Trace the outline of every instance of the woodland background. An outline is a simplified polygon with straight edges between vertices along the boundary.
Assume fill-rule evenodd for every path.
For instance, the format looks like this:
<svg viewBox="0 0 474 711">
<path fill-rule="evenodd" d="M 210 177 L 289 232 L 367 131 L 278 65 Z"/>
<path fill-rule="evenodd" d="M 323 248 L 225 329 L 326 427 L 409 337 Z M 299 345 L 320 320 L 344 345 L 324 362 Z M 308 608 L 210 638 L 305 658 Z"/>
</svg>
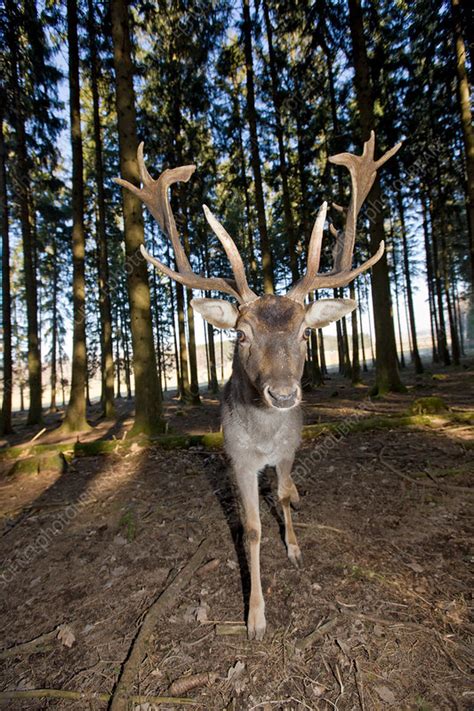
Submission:
<svg viewBox="0 0 474 711">
<path fill-rule="evenodd" d="M 359 310 L 336 326 L 338 370 L 355 384 L 375 364 L 374 393 L 401 389 L 400 370 L 410 365 L 420 374 L 429 361 L 458 365 L 468 346 L 474 270 L 474 139 L 470 102 L 473 38 L 468 2 L 370 0 L 280 2 L 276 0 L 126 2 L 4 0 L 0 9 L 0 184 L 2 255 L 3 432 L 12 431 L 12 392 L 27 414 L 28 425 L 41 425 L 44 413 L 65 404 L 64 431 L 85 430 L 90 381 L 99 377 L 104 417 L 114 418 L 116 397 L 135 397 L 135 429 L 150 432 L 162 430 L 162 392 L 175 387 L 182 401 L 200 404 L 199 383 L 217 393 L 230 348 L 212 327 L 194 323 L 190 292 L 150 271 L 137 250 L 144 239 L 150 251 L 172 266 L 174 260 L 167 240 L 131 194 L 122 192 L 112 179 L 118 175 L 138 183 L 136 148 L 144 140 L 147 165 L 155 178 L 163 168 L 192 163 L 199 167 L 189 184 L 174 189 L 172 198 L 179 229 L 195 269 L 209 275 L 228 275 L 229 266 L 205 222 L 200 205 L 205 201 L 234 237 L 243 255 L 252 289 L 281 293 L 304 272 L 307 245 L 318 207 L 324 199 L 347 205 L 350 190 L 345 175 L 328 163 L 327 157 L 342 151 L 360 151 L 371 130 L 377 131 L 376 156 L 402 139 L 402 149 L 382 170 L 361 217 L 355 260 L 360 264 L 385 238 L 386 254 L 372 271 L 343 292 L 359 299 Z M 327 371 L 328 336 L 319 331 L 309 341 L 305 385 L 318 387 Z M 415 287 L 422 284 L 427 294 L 426 310 L 417 309 Z M 323 269 L 330 269 L 332 237 L 326 236 Z M 419 333 L 429 333 L 428 349 L 420 357 Z M 329 211 L 337 227 L 339 214 Z M 311 298 L 333 296 L 322 291 Z"/>
</svg>

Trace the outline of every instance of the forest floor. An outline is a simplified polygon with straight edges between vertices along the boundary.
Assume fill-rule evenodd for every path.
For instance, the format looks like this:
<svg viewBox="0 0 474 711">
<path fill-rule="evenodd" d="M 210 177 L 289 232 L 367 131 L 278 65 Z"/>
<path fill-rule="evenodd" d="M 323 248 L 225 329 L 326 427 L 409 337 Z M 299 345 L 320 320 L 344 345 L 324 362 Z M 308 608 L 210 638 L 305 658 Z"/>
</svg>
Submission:
<svg viewBox="0 0 474 711">
<path fill-rule="evenodd" d="M 301 508 L 293 515 L 305 565 L 297 571 L 286 556 L 272 470 L 261 477 L 262 575 L 268 629 L 263 642 L 248 642 L 244 625 L 249 583 L 237 506 L 223 453 L 199 447 L 169 450 L 137 443 L 127 450 L 106 456 L 77 457 L 65 471 L 0 477 L 0 501 L 3 523 L 0 582 L 0 613 L 2 618 L 1 687 L 4 693 L 42 689 L 83 691 L 82 700 L 0 698 L 7 709 L 106 709 L 107 703 L 92 696 L 111 693 L 148 609 L 205 540 L 209 565 L 196 573 L 159 621 L 130 693 L 150 696 L 169 695 L 170 684 L 184 675 L 211 673 L 210 683 L 176 693 L 193 701 L 193 708 L 272 711 L 306 709 L 440 711 L 444 709 L 474 709 L 474 686 L 468 672 L 472 666 L 472 570 L 474 559 L 472 524 L 473 427 L 459 419 L 433 419 L 433 424 L 360 431 L 356 424 L 366 416 L 403 414 L 417 397 L 440 396 L 455 413 L 474 412 L 474 367 L 471 360 L 459 369 L 440 370 L 417 378 L 406 372 L 407 393 L 368 401 L 368 386 L 353 388 L 336 375 L 305 399 L 306 422 L 341 421 L 341 430 L 305 440 L 297 455 L 294 477 L 302 497 Z M 174 399 L 165 404 L 170 430 L 197 433 L 219 430 L 218 401 L 206 397 L 202 408 L 183 407 Z M 131 404 L 123 401 L 119 421 L 112 426 L 103 423 L 84 437 L 123 436 L 131 423 Z M 35 434 L 17 421 L 18 432 L 8 444 L 26 442 Z M 136 711 L 150 711 L 157 707 L 143 700 L 130 705 Z M 177 709 L 188 705 L 166 702 L 158 708 Z M 54 441 L 54 433 L 46 432 L 38 441 Z"/>
</svg>

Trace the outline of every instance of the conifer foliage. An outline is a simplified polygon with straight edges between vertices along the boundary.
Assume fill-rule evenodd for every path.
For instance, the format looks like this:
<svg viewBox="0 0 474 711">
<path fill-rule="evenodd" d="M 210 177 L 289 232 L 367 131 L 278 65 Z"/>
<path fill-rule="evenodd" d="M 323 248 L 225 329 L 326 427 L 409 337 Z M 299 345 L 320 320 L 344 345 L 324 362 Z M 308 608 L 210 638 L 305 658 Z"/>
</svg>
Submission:
<svg viewBox="0 0 474 711">
<path fill-rule="evenodd" d="M 303 272 L 313 220 L 323 199 L 330 201 L 329 220 L 337 230 L 349 191 L 344 172 L 327 160 L 337 152 L 358 151 L 374 129 L 379 155 L 400 140 L 403 148 L 376 180 L 360 219 L 355 263 L 365 261 L 384 239 L 387 251 L 368 276 L 361 276 L 344 295 L 359 299 L 359 308 L 329 335 L 320 330 L 309 339 L 305 387 L 317 387 L 332 365 L 329 342 L 335 341 L 336 367 L 355 384 L 370 377 L 378 394 L 401 389 L 400 371 L 411 366 L 420 375 L 431 362 L 458 366 L 474 338 L 474 138 L 471 107 L 472 49 L 467 4 L 458 0 L 375 3 L 371 0 L 290 3 L 283 0 L 183 1 L 71 0 L 63 4 L 5 0 L 0 9 L 0 228 L 2 244 L 2 432 L 13 431 L 12 410 L 25 408 L 28 425 L 40 426 L 45 413 L 64 407 L 63 429 L 74 433 L 88 428 L 88 401 L 99 397 L 104 418 L 115 418 L 118 397 L 135 398 L 135 432 L 163 432 L 162 399 L 171 390 L 185 403 L 200 404 L 204 391 L 218 392 L 227 361 L 224 337 L 192 314 L 192 291 L 149 271 L 140 253 L 140 244 L 173 268 L 175 259 L 169 244 L 132 194 L 113 183 L 117 176 L 139 185 L 137 148 L 141 140 L 154 178 L 167 167 L 194 164 L 198 167 L 189 184 L 173 186 L 171 199 L 184 249 L 195 270 L 209 276 L 229 276 L 228 266 L 202 215 L 201 205 L 207 202 L 235 239 L 244 258 L 252 289 L 282 294 Z M 321 264 L 329 270 L 333 237 L 328 229 Z M 309 301 L 331 295 L 310 293 Z"/>
</svg>

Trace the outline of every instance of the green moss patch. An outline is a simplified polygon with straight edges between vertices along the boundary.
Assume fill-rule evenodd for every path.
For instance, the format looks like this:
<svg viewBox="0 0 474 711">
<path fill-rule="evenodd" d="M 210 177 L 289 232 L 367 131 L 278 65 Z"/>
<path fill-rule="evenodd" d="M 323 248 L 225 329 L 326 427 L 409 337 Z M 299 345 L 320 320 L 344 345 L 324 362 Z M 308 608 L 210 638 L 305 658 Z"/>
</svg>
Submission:
<svg viewBox="0 0 474 711">
<path fill-rule="evenodd" d="M 410 414 L 415 415 L 419 415 L 442 414 L 448 412 L 449 408 L 443 398 L 436 396 L 417 398 L 410 406 Z"/>
</svg>

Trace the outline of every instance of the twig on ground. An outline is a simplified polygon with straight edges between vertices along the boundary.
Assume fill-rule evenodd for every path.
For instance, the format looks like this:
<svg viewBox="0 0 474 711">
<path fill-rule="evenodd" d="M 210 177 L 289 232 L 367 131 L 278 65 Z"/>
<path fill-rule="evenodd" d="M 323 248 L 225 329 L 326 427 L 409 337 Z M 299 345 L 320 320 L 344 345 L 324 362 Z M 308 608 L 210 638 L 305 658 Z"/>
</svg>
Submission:
<svg viewBox="0 0 474 711">
<path fill-rule="evenodd" d="M 47 633 L 41 635 L 27 642 L 12 646 L 1 651 L 0 652 L 0 659 L 5 659 L 14 656 L 18 656 L 27 653 L 36 653 L 44 651 L 50 647 L 52 642 L 57 638 L 59 627 L 56 627 L 55 629 Z"/>
<path fill-rule="evenodd" d="M 33 436 L 29 441 L 29 444 L 33 443 L 35 441 L 45 432 L 46 432 L 47 427 L 43 427 L 40 431 Z"/>
<path fill-rule="evenodd" d="M 232 636 L 247 635 L 247 630 L 245 623 L 237 624 L 229 624 L 221 623 L 215 625 L 215 632 L 216 636 Z"/>
<path fill-rule="evenodd" d="M 454 658 L 447 649 L 443 641 L 441 634 L 435 629 L 435 635 L 437 639 L 439 647 L 444 654 L 451 662 L 460 673 L 464 676 L 470 679 L 472 678 L 471 674 L 462 669 Z"/>
<path fill-rule="evenodd" d="M 447 484 L 430 480 L 432 479 L 417 479 L 413 478 L 408 475 L 401 472 L 390 462 L 384 457 L 386 446 L 384 445 L 379 454 L 379 459 L 382 465 L 390 470 L 400 478 L 413 484 L 430 488 L 435 488 L 440 490 L 455 491 L 466 493 L 472 495 L 474 494 L 474 490 L 470 487 Z"/>
<path fill-rule="evenodd" d="M 151 606 L 145 615 L 139 631 L 133 641 L 127 658 L 124 663 L 112 696 L 109 707 L 110 711 L 127 711 L 128 695 L 138 672 L 141 663 L 147 652 L 147 648 L 159 617 L 172 605 L 177 601 L 179 594 L 188 583 L 205 558 L 210 544 L 210 539 L 204 539 L 190 560 Z"/>
<path fill-rule="evenodd" d="M 84 692 L 68 690 L 54 689 L 35 689 L 31 690 L 18 690 L 4 691 L 0 692 L 0 701 L 5 700 L 24 700 L 38 698 L 77 700 L 92 701 L 96 700 L 106 702 L 112 698 L 111 694 L 105 693 Z M 134 703 L 168 704 L 195 705 L 194 700 L 185 698 L 162 696 L 134 695 L 127 698 Z"/>
<path fill-rule="evenodd" d="M 365 711 L 365 705 L 363 684 L 363 680 L 362 676 L 357 659 L 354 658 L 354 673 L 356 685 L 361 711 Z"/>
<path fill-rule="evenodd" d="M 188 647 L 193 647 L 198 645 L 210 637 L 214 632 L 214 630 L 210 629 L 212 630 L 198 639 L 189 642 L 181 641 L 181 646 Z"/>
<path fill-rule="evenodd" d="M 337 617 L 329 619 L 318 627 L 311 633 L 304 638 L 298 641 L 295 646 L 298 650 L 302 651 L 312 645 L 315 641 L 319 639 L 331 630 L 336 624 L 338 620 Z"/>
<path fill-rule="evenodd" d="M 293 525 L 294 527 L 303 528 L 310 528 L 308 529 L 314 528 L 322 530 L 326 530 L 345 535 L 348 535 L 346 531 L 332 526 L 320 524 L 312 523 L 294 522 Z"/>
</svg>

